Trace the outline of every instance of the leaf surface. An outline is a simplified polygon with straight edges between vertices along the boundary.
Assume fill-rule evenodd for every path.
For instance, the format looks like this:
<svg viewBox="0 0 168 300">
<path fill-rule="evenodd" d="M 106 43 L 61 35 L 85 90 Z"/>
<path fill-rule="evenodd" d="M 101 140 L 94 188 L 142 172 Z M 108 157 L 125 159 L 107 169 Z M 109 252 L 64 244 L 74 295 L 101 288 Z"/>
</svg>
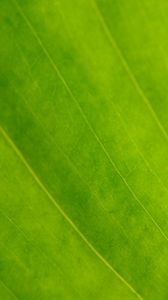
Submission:
<svg viewBox="0 0 168 300">
<path fill-rule="evenodd" d="M 0 113 L 1 134 L 0 139 L 0 224 L 1 228 L 0 245 L 1 266 L 0 271 L 0 295 L 2 299 L 16 299 L 25 300 L 42 299 L 46 300 L 65 299 L 137 299 L 166 300 L 168 296 L 168 269 L 167 265 L 168 249 L 168 162 L 167 80 L 168 76 L 167 61 L 168 4 L 165 0 L 157 1 L 79 0 L 45 1 L 1 0 L 1 69 L 0 76 L 1 90 Z"/>
</svg>

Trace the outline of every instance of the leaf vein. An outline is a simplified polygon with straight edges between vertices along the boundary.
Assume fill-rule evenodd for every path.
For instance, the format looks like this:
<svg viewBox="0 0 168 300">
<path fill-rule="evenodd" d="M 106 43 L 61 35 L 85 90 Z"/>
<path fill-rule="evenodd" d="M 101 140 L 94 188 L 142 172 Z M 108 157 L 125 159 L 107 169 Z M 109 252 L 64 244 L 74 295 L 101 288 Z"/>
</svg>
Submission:
<svg viewBox="0 0 168 300">
<path fill-rule="evenodd" d="M 151 104 L 149 99 L 148 99 L 140 85 L 137 80 L 133 72 L 121 51 L 121 50 L 118 45 L 116 40 L 112 34 L 112 33 L 107 24 L 107 23 L 104 18 L 99 7 L 98 6 L 96 0 L 92 0 L 92 3 L 94 7 L 98 17 L 106 35 L 110 42 L 112 46 L 115 50 L 123 65 L 127 73 L 133 84 L 137 90 L 139 94 L 142 98 L 144 102 L 147 106 L 152 116 L 162 133 L 166 139 L 167 141 L 168 139 L 168 134 L 163 125 L 159 119 Z"/>
<path fill-rule="evenodd" d="M 160 226 L 155 220 L 148 210 L 145 207 L 136 195 L 132 189 L 127 182 L 125 178 L 124 178 L 114 162 L 109 154 L 105 148 L 105 147 L 92 126 L 89 121 L 86 115 L 71 90 L 63 76 L 59 70 L 55 62 L 46 48 L 43 43 L 37 32 L 35 30 L 33 26 L 17 2 L 18 1 L 12 0 L 18 10 L 28 26 L 37 40 L 37 41 L 43 50 L 46 56 L 56 72 L 56 73 L 64 85 L 72 99 L 78 108 L 85 122 L 102 149 L 112 166 L 121 178 L 123 182 L 124 182 L 128 189 L 130 191 L 134 198 L 141 207 L 146 213 L 158 230 L 168 242 L 168 238 Z"/>
<path fill-rule="evenodd" d="M 64 218 L 70 224 L 74 230 L 80 237 L 90 249 L 99 259 L 107 267 L 130 289 L 139 299 L 143 300 L 143 299 L 140 295 L 114 268 L 95 248 L 78 228 L 75 224 L 64 211 L 57 202 L 47 189 L 40 179 L 38 177 L 19 150 L 9 136 L 5 130 L 1 127 L 0 126 L 0 130 L 2 134 L 6 140 L 13 149 L 20 159 L 24 165 L 25 165 L 29 172 L 43 191 L 48 197 L 53 204 Z"/>
</svg>

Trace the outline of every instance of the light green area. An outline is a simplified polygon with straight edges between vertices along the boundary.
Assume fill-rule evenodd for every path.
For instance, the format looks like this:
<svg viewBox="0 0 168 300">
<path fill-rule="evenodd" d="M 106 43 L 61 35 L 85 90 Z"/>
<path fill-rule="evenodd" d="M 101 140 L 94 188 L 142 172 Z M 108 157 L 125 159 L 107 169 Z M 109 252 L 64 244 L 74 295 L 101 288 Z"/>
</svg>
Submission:
<svg viewBox="0 0 168 300">
<path fill-rule="evenodd" d="M 168 95 L 167 91 L 168 67 L 167 57 L 168 39 L 168 1 L 108 0 L 35 0 L 1 0 L 0 5 L 1 16 L 0 85 L 1 92 L 0 109 L 0 253 L 0 297 L 4 300 L 12 299 L 29 300 L 72 300 L 80 299 L 119 300 L 145 299 L 150 300 L 168 300 L 168 294 L 168 132 Z"/>
</svg>

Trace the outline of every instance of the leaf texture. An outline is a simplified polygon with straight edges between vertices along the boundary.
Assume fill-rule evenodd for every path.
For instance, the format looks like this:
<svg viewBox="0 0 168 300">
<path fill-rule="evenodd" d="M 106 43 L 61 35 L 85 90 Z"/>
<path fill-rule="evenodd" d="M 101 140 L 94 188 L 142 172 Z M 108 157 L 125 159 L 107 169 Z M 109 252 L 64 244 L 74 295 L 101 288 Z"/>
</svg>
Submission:
<svg viewBox="0 0 168 300">
<path fill-rule="evenodd" d="M 101 299 L 130 300 L 134 299 L 161 300 L 168 300 L 168 175 L 168 117 L 167 81 L 168 75 L 167 61 L 168 5 L 166 0 L 130 1 L 108 0 L 35 0 L 1 0 L 1 24 L 0 83 L 1 89 L 0 112 L 0 242 L 0 299 L 9 300 Z"/>
</svg>

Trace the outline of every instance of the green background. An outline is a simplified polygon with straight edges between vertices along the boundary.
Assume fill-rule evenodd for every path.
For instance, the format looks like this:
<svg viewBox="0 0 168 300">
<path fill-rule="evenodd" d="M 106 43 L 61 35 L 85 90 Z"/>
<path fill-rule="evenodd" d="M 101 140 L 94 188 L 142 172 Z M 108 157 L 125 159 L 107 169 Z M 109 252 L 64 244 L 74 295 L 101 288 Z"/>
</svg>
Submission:
<svg viewBox="0 0 168 300">
<path fill-rule="evenodd" d="M 0 0 L 1 33 L 0 38 L 0 127 L 0 300 L 74 300 L 78 299 L 91 300 L 168 300 L 168 294 L 168 45 L 168 0 L 49 0 Z"/>
</svg>

